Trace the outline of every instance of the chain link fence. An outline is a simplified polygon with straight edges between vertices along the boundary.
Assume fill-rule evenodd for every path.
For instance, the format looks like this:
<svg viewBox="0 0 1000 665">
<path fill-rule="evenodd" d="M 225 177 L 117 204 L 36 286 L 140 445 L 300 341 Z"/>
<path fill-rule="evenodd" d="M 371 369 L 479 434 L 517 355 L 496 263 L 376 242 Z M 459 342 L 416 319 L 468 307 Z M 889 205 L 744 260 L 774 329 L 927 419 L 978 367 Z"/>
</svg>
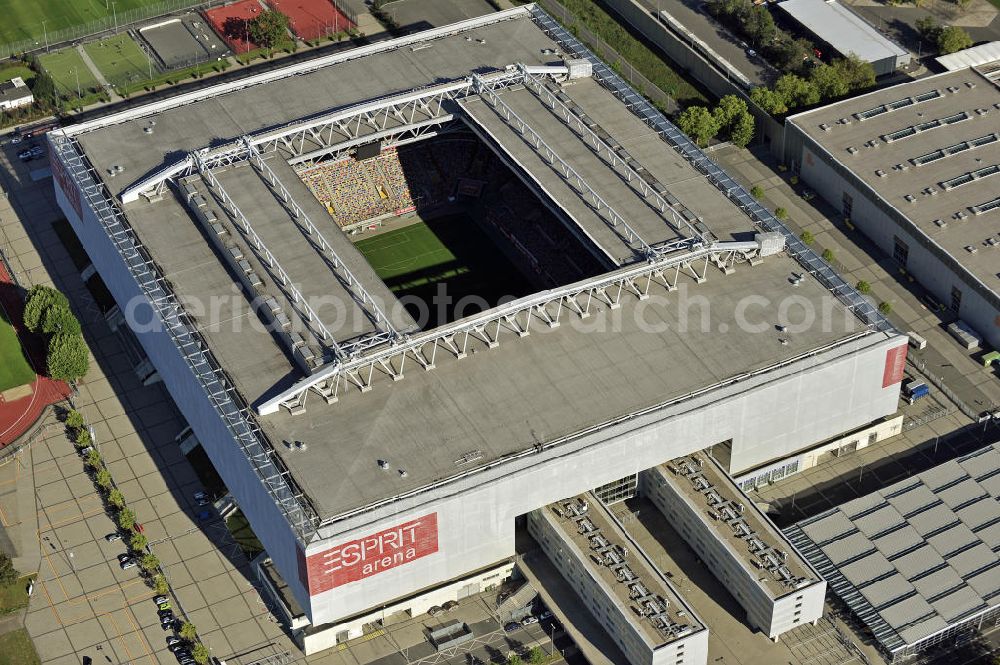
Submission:
<svg viewBox="0 0 1000 665">
<path fill-rule="evenodd" d="M 226 0 L 213 0 L 200 2 L 189 0 L 160 0 L 159 2 L 132 9 L 119 11 L 109 2 L 111 14 L 103 18 L 58 30 L 46 31 L 41 21 L 36 27 L 41 28 L 41 37 L 0 44 L 0 58 L 7 58 L 21 54 L 47 50 L 81 39 L 115 34 L 138 27 L 138 24 L 152 18 L 186 10 L 199 11 L 224 4 Z"/>
<path fill-rule="evenodd" d="M 914 367 L 933 385 L 955 404 L 961 412 L 974 421 L 978 421 L 983 411 L 995 411 L 998 406 L 994 404 L 987 408 L 974 409 L 967 404 L 945 383 L 943 379 L 931 373 L 926 370 L 926 361 L 911 358 L 907 361 Z"/>
<path fill-rule="evenodd" d="M 646 77 L 603 40 L 577 21 L 576 17 L 562 5 L 555 0 L 539 0 L 535 2 L 550 15 L 564 25 L 575 36 L 583 42 L 634 88 L 667 113 L 674 113 L 678 108 L 675 100 Z"/>
</svg>

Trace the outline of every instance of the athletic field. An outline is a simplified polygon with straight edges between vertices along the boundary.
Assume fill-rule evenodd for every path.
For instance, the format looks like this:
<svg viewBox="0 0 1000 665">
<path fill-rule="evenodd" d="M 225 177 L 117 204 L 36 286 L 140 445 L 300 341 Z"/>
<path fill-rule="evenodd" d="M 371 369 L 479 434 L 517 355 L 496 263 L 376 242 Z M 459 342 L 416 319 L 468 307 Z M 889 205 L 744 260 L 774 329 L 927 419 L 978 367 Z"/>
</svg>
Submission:
<svg viewBox="0 0 1000 665">
<path fill-rule="evenodd" d="M 32 382 L 35 378 L 35 374 L 24 355 L 19 341 L 13 328 L 0 310 L 0 392 Z"/>
<path fill-rule="evenodd" d="M 398 297 L 403 298 L 408 310 L 425 329 L 482 311 L 484 303 L 491 308 L 503 298 L 518 297 L 533 292 L 532 286 L 474 221 L 463 213 L 418 223 L 360 240 L 355 244 L 379 276 Z M 439 284 L 450 301 L 442 308 L 438 306 Z"/>
<path fill-rule="evenodd" d="M 112 85 L 149 79 L 156 71 L 150 68 L 150 60 L 131 37 L 126 32 L 110 38 L 89 43 L 84 46 L 85 50 L 103 76 Z"/>
<path fill-rule="evenodd" d="M 55 83 L 59 93 L 75 98 L 78 92 L 85 98 L 89 95 L 91 90 L 99 87 L 99 83 L 93 75 L 81 56 L 74 47 L 67 47 L 62 50 L 40 55 L 38 60 L 42 66 L 50 75 Z"/>
<path fill-rule="evenodd" d="M 128 16 L 128 11 L 137 8 L 163 4 L 158 0 L 114 0 L 114 6 L 104 0 L 0 0 L 0 14 L 5 18 L 0 23 L 0 43 L 15 42 L 28 39 L 35 39 L 42 42 L 47 31 L 50 43 L 58 31 L 113 17 L 113 9 L 116 13 L 121 24 Z"/>
</svg>

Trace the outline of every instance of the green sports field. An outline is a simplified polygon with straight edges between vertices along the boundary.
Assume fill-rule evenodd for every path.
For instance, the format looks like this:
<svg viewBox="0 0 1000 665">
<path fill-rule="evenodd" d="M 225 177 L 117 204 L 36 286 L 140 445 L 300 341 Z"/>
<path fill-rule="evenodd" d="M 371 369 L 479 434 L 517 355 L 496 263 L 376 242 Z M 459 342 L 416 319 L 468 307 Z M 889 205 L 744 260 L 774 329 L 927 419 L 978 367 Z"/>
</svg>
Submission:
<svg viewBox="0 0 1000 665">
<path fill-rule="evenodd" d="M 494 306 L 504 297 L 520 297 L 533 291 L 533 287 L 484 232 L 466 215 L 458 214 L 411 225 L 357 241 L 356 245 L 379 276 L 397 297 L 401 298 L 412 315 L 427 328 L 476 313 L 486 306 Z M 439 284 L 449 300 L 443 307 L 438 307 Z"/>
<path fill-rule="evenodd" d="M 114 9 L 121 24 L 128 16 L 129 10 L 163 4 L 160 0 L 115 0 L 115 7 L 104 0 L 0 0 L 0 14 L 5 18 L 0 23 L 0 43 L 17 42 L 28 39 L 43 41 L 46 32 L 51 42 L 59 38 L 59 31 L 86 25 L 98 20 L 113 18 Z"/>
<path fill-rule="evenodd" d="M 106 80 L 113 85 L 149 79 L 154 72 L 150 67 L 150 60 L 131 37 L 126 33 L 106 39 L 88 43 L 84 47 L 85 51 L 92 60 Z"/>
<path fill-rule="evenodd" d="M 40 65 L 49 73 L 56 85 L 60 94 L 76 97 L 79 91 L 85 99 L 90 94 L 89 90 L 100 86 L 80 54 L 72 46 L 58 51 L 39 56 Z"/>
<path fill-rule="evenodd" d="M 0 392 L 29 383 L 34 380 L 35 374 L 24 355 L 19 341 L 13 328 L 0 311 Z"/>
</svg>

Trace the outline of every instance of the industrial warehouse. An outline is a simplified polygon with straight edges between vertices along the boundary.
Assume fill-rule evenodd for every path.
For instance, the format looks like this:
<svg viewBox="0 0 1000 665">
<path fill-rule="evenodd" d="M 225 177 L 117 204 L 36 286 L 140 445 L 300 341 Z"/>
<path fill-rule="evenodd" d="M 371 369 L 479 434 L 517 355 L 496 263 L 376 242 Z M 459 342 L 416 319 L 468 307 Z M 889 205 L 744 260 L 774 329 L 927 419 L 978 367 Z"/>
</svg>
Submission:
<svg viewBox="0 0 1000 665">
<path fill-rule="evenodd" d="M 436 606 L 493 588 L 514 573 L 515 532 L 531 532 L 631 663 L 706 663 L 708 630 L 673 583 L 643 553 L 605 505 L 644 493 L 719 565 L 754 628 L 771 638 L 821 615 L 826 583 L 729 478 L 796 455 L 841 433 L 867 426 L 896 411 L 907 343 L 874 308 L 620 78 L 537 8 L 530 5 L 310 60 L 121 112 L 49 134 L 57 199 L 175 402 L 263 544 L 289 625 L 308 654 L 369 632 L 388 614 L 418 615 Z M 456 300 L 431 312 L 424 306 L 444 290 Z"/>
<path fill-rule="evenodd" d="M 914 277 L 934 296 L 936 308 L 956 318 L 948 330 L 966 349 L 1000 347 L 1000 292 L 997 287 L 1000 240 L 1000 201 L 997 175 L 1000 171 L 1000 87 L 1000 61 L 960 69 L 887 88 L 787 118 L 784 155 L 805 182 L 839 211 L 848 222 L 869 237 L 905 274 Z"/>
</svg>

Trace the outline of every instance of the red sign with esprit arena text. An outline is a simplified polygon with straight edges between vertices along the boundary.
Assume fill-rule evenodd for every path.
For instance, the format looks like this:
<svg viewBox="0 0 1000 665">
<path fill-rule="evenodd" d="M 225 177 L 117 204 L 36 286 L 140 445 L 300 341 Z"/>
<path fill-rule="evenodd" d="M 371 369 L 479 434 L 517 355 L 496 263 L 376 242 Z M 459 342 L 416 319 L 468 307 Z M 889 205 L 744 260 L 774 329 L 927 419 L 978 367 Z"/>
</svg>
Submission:
<svg viewBox="0 0 1000 665">
<path fill-rule="evenodd" d="M 883 374 L 883 388 L 900 383 L 903 377 L 908 348 L 907 343 L 893 348 L 888 350 L 887 349 Z"/>
<path fill-rule="evenodd" d="M 301 571 L 308 581 L 309 593 L 313 595 L 384 572 L 437 552 L 438 544 L 437 513 L 432 513 L 364 537 L 337 545 L 324 551 L 312 554 L 300 561 Z"/>
</svg>

